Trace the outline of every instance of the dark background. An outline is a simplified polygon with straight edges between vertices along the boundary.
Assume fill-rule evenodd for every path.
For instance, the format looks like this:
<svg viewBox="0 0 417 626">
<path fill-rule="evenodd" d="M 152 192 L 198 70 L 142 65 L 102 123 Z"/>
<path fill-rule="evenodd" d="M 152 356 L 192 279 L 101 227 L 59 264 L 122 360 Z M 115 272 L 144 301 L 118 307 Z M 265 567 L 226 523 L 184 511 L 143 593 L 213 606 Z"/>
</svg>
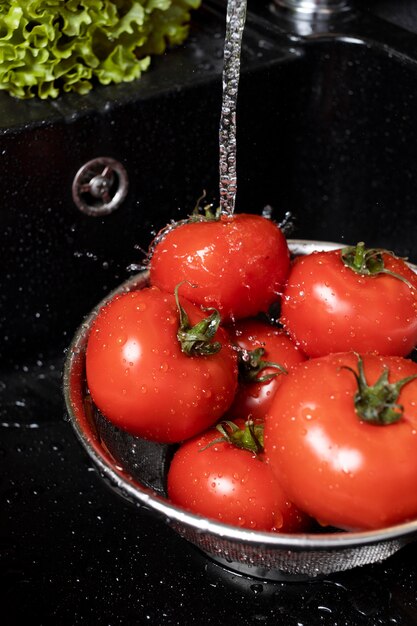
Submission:
<svg viewBox="0 0 417 626">
<path fill-rule="evenodd" d="M 54 102 L 16 101 L 0 93 L 0 152 L 2 195 L 0 216 L 0 446 L 2 615 L 6 624 L 204 624 L 229 623 L 301 626 L 417 624 L 416 545 L 410 545 L 384 563 L 306 583 L 273 583 L 245 578 L 221 569 L 180 538 L 164 522 L 120 499 L 105 485 L 87 459 L 66 419 L 61 387 L 64 353 L 84 315 L 111 289 L 130 276 L 132 264 L 140 264 L 153 235 L 170 220 L 188 215 L 204 188 L 209 200 L 218 201 L 218 131 L 224 27 L 224 3 L 208 2 L 194 15 L 190 38 L 185 45 L 153 61 L 151 70 L 134 84 L 98 88 L 85 97 L 67 95 Z M 278 222 L 290 211 L 293 223 L 292 237 L 365 243 L 390 248 L 416 262 L 417 184 L 417 11 L 413 2 L 357 2 L 353 11 L 315 29 L 291 20 L 265 2 L 249 2 L 249 15 L 244 37 L 238 112 L 238 211 L 260 212 L 269 204 Z M 100 155 L 118 159 L 126 168 L 130 183 L 127 201 L 113 213 L 101 218 L 86 216 L 75 207 L 71 195 L 72 180 L 82 164 Z"/>
</svg>

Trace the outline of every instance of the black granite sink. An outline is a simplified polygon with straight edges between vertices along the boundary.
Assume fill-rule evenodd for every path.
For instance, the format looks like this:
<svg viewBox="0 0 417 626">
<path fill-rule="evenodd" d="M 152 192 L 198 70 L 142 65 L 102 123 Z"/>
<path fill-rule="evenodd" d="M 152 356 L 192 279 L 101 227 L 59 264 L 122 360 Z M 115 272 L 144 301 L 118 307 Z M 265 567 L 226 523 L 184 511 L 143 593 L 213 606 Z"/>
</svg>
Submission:
<svg viewBox="0 0 417 626">
<path fill-rule="evenodd" d="M 237 620 L 242 624 L 361 624 L 417 624 L 417 589 L 416 546 L 410 546 L 385 563 L 311 584 L 289 585 L 246 580 L 219 569 L 143 510 L 138 512 L 106 489 L 83 455 L 65 418 L 61 390 L 61 369 L 66 347 L 83 316 L 110 290 L 129 276 L 132 267 L 141 263 L 151 238 L 167 221 L 187 215 L 204 189 L 209 200 L 218 201 L 218 124 L 220 115 L 224 4 L 211 2 L 195 15 L 190 39 L 183 47 L 155 60 L 150 71 L 135 84 L 99 88 L 86 97 L 66 96 L 54 102 L 20 102 L 0 93 L 0 158 L 3 203 L 0 209 L 0 452 L 2 483 L 2 602 L 9 625 L 30 618 L 32 624 L 215 624 Z M 417 260 L 417 176 L 417 17 L 408 3 L 370 2 L 315 30 L 296 23 L 261 1 L 250 7 L 244 43 L 238 114 L 238 211 L 260 212 L 269 204 L 277 221 L 292 213 L 293 237 L 351 242 L 363 240 Z M 104 217 L 88 216 L 74 205 L 71 189 L 75 174 L 84 163 L 102 155 L 119 160 L 130 178 L 128 196 L 120 208 Z M 143 528 L 142 539 L 137 543 L 137 524 Z"/>
</svg>

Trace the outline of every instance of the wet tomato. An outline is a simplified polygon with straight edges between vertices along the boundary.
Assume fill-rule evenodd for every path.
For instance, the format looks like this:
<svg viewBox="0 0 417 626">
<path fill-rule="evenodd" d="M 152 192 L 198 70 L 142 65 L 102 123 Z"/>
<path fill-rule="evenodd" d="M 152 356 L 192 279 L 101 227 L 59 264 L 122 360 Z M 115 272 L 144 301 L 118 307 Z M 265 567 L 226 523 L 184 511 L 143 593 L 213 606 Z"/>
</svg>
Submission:
<svg viewBox="0 0 417 626">
<path fill-rule="evenodd" d="M 218 219 L 191 221 L 167 231 L 154 246 L 150 261 L 150 283 L 168 291 L 173 291 L 175 285 L 185 280 L 190 281 L 181 291 L 186 298 L 202 306 L 213 306 L 218 309 L 224 321 L 253 316 L 262 311 L 266 311 L 271 304 L 278 300 L 289 269 L 289 251 L 285 237 L 279 227 L 271 220 L 255 214 L 236 214 L 232 216 L 222 216 Z"/>
<path fill-rule="evenodd" d="M 284 489 L 293 502 L 319 521 L 346 530 L 376 529 L 417 518 L 417 395 L 417 364 L 402 357 L 371 355 L 360 357 L 353 353 L 339 353 L 309 360 L 294 367 L 278 388 L 265 421 L 265 453 L 278 473 Z"/>
<path fill-rule="evenodd" d="M 364 248 L 361 243 L 357 246 L 333 251 L 317 252 L 297 258 L 291 270 L 282 303 L 282 324 L 309 357 L 316 357 L 335 352 L 354 350 L 360 352 L 376 352 L 380 354 L 404 356 L 409 354 L 417 342 L 417 276 L 403 260 L 383 251 Z"/>
<path fill-rule="evenodd" d="M 229 412 L 231 416 L 244 418 L 263 419 L 271 403 L 277 388 L 289 369 L 294 365 L 305 360 L 305 356 L 292 340 L 283 330 L 264 321 L 255 319 L 246 319 L 238 322 L 228 328 L 232 342 L 240 348 L 239 369 L 239 383 L 235 398 Z"/>
<path fill-rule="evenodd" d="M 201 322 L 205 315 L 199 308 L 182 298 L 178 300 L 184 309 L 181 317 L 174 294 L 167 294 L 156 288 L 147 288 L 119 295 L 102 308 L 94 321 L 89 337 L 86 356 L 86 370 L 88 386 L 94 403 L 111 422 L 133 434 L 152 440 L 163 442 L 178 442 L 199 433 L 218 420 L 232 402 L 237 384 L 236 352 L 231 348 L 226 332 L 218 327 L 213 338 L 218 351 L 212 354 L 205 354 L 205 347 L 200 345 L 202 353 L 186 354 L 177 337 L 181 320 L 186 315 L 193 324 Z"/>
<path fill-rule="evenodd" d="M 205 433 L 182 444 L 173 457 L 168 474 L 168 496 L 173 503 L 195 513 L 226 524 L 259 531 L 288 532 L 295 532 L 305 529 L 309 523 L 309 519 L 290 502 L 282 490 L 270 466 L 255 453 L 238 447 L 232 443 L 219 439 L 219 433 L 215 427 Z"/>
</svg>

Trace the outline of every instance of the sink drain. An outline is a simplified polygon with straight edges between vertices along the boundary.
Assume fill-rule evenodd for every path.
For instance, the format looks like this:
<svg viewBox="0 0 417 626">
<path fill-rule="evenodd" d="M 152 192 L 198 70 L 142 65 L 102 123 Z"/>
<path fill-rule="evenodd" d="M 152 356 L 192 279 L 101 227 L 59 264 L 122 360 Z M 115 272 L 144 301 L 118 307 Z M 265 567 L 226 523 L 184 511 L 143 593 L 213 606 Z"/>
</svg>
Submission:
<svg viewBox="0 0 417 626">
<path fill-rule="evenodd" d="M 128 188 L 128 179 L 126 171 L 119 161 L 106 157 L 98 157 L 84 164 L 78 171 L 74 179 L 72 187 L 72 196 L 75 204 L 81 211 L 89 215 L 96 216 L 102 216 L 110 213 L 119 207 L 122 203 L 126 196 Z"/>
</svg>

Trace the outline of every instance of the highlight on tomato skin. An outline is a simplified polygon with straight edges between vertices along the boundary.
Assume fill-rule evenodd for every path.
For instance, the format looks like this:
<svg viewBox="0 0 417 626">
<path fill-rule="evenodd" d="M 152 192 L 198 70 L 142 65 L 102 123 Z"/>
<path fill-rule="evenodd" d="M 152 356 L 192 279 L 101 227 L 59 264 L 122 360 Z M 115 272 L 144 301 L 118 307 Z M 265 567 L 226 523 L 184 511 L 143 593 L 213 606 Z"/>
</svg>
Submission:
<svg viewBox="0 0 417 626">
<path fill-rule="evenodd" d="M 408 356 L 417 343 L 417 276 L 404 260 L 386 252 L 362 249 L 358 243 L 359 251 L 364 255 L 369 252 L 370 268 L 362 271 L 375 273 L 361 273 L 353 269 L 343 260 L 342 253 L 354 247 L 339 250 L 319 251 L 296 258 L 291 268 L 281 304 L 281 322 L 293 339 L 310 358 L 343 351 L 374 352 L 387 355 Z M 351 258 L 346 253 L 345 258 Z"/>
<path fill-rule="evenodd" d="M 279 227 L 271 220 L 260 215 L 243 213 L 230 216 L 220 215 L 218 219 L 191 221 L 180 225 L 168 231 L 153 247 L 149 263 L 150 283 L 166 291 L 173 291 L 175 285 L 182 281 L 188 281 L 182 292 L 187 299 L 204 307 L 215 307 L 220 313 L 224 322 L 257 315 L 260 311 L 267 311 L 270 305 L 279 299 L 289 271 L 290 257 L 287 241 Z"/>
<path fill-rule="evenodd" d="M 256 531 L 281 532 L 289 533 L 306 531 L 310 524 L 310 518 L 296 508 L 287 498 L 269 464 L 255 454 L 225 441 L 219 441 L 219 432 L 214 428 L 183 443 L 175 453 L 168 472 L 167 485 L 169 499 L 174 504 L 194 513 L 222 523 Z"/>
<path fill-rule="evenodd" d="M 237 357 L 223 328 L 218 328 L 213 339 L 222 346 L 215 354 L 194 356 L 183 353 L 177 337 L 179 325 L 179 313 L 175 296 L 152 287 L 118 295 L 101 309 L 94 321 L 89 335 L 86 354 L 86 374 L 88 387 L 94 402 L 99 409 L 112 423 L 136 436 L 164 443 L 176 443 L 193 436 L 217 422 L 231 404 L 237 385 Z M 199 323 L 207 314 L 193 304 L 180 297 L 180 302 L 192 324 Z"/>
<path fill-rule="evenodd" d="M 265 420 L 265 453 L 276 471 L 289 498 L 300 508 L 320 522 L 345 530 L 367 530 L 378 529 L 416 519 L 417 512 L 417 364 L 407 358 L 347 352 L 311 359 L 294 367 L 279 387 Z"/>
<path fill-rule="evenodd" d="M 239 383 L 233 403 L 228 412 L 231 416 L 235 415 L 246 419 L 250 417 L 254 420 L 263 419 L 272 401 L 278 387 L 292 366 L 304 361 L 306 357 L 286 332 L 262 319 L 248 318 L 227 327 L 232 342 L 240 349 L 239 370 Z"/>
</svg>

